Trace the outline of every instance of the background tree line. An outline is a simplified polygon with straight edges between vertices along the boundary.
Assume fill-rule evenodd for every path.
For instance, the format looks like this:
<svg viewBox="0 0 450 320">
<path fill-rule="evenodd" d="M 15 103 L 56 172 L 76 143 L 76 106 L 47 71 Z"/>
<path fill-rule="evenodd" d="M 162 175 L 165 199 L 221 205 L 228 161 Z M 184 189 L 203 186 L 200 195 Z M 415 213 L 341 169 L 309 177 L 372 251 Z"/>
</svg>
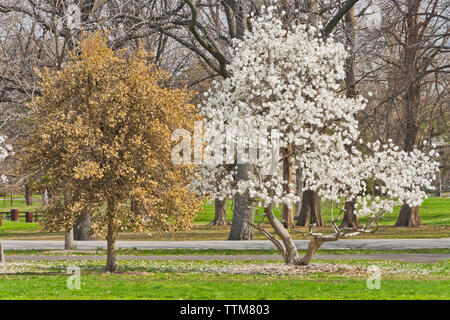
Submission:
<svg viewBox="0 0 450 320">
<path fill-rule="evenodd" d="M 126 48 L 135 51 L 141 42 L 144 48 L 153 53 L 155 63 L 171 75 L 163 84 L 170 88 L 188 87 L 199 93 L 192 101 L 201 102 L 201 93 L 209 88 L 211 80 L 230 77 L 227 68 L 233 39 L 242 37 L 245 30 L 251 30 L 249 16 L 261 14 L 261 5 L 270 5 L 269 1 L 251 0 L 146 0 L 142 1 L 132 0 L 4 0 L 0 5 L 0 105 L 3 133 L 10 137 L 16 151 L 29 133 L 31 110 L 26 104 L 41 94 L 36 70 L 51 69 L 60 71 L 68 59 L 68 53 L 77 47 L 82 31 L 108 30 L 110 46 L 115 49 Z M 334 36 L 346 44 L 351 54 L 346 63 L 346 78 L 341 90 L 351 97 L 360 92 L 372 92 L 368 107 L 360 117 L 364 135 L 370 141 L 391 139 L 407 152 L 424 141 L 443 141 L 442 176 L 448 175 L 448 146 L 449 133 L 448 82 L 448 36 L 449 2 L 441 0 L 351 0 L 343 1 L 311 0 L 285 1 L 278 3 L 279 10 L 285 11 L 284 24 L 295 20 L 321 28 L 324 36 Z M 302 191 L 302 185 L 296 184 L 296 192 L 303 199 L 292 208 L 283 207 L 283 223 L 286 228 L 298 227 L 313 224 L 322 225 L 320 199 L 314 191 Z M 46 188 L 46 175 L 30 180 L 31 172 L 17 172 L 18 161 L 13 158 L 6 163 L 11 177 L 10 183 L 41 191 L 44 199 L 52 192 Z M 242 219 L 233 217 L 229 240 L 253 239 L 253 229 Z M 419 209 L 404 206 L 397 222 L 399 226 L 420 226 Z M 89 239 L 90 213 L 86 212 L 75 225 L 75 239 Z M 252 222 L 254 211 L 247 206 L 245 196 L 237 195 L 235 212 Z M 67 21 L 68 10 L 74 3 L 80 10 L 80 28 L 72 28 Z M 227 224 L 225 201 L 216 201 L 216 216 L 214 224 Z M 294 173 L 288 157 L 282 162 L 285 180 L 292 181 L 302 173 L 298 168 Z M 251 169 L 248 165 L 240 165 L 236 179 L 244 179 Z M 357 217 L 350 214 L 343 220 L 349 225 L 358 225 Z"/>
</svg>

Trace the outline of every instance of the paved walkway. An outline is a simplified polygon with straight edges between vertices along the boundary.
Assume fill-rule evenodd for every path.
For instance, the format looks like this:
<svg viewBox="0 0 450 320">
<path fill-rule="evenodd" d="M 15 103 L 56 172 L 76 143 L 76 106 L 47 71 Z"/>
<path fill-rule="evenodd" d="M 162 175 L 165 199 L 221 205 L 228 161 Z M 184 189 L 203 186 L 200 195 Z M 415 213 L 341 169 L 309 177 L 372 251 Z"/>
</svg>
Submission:
<svg viewBox="0 0 450 320">
<path fill-rule="evenodd" d="M 121 249 L 227 249 L 275 249 L 274 245 L 269 240 L 254 240 L 250 241 L 116 241 L 116 248 Z M 440 239 L 349 239 L 332 242 L 328 242 L 323 245 L 321 249 L 357 249 L 380 250 L 428 249 L 450 249 L 450 238 L 442 238 Z M 40 240 L 36 241 L 30 240 L 26 241 L 20 240 L 2 240 L 3 246 L 5 250 L 51 250 L 64 249 L 64 241 L 46 241 Z M 76 247 L 81 250 L 94 250 L 98 248 L 106 248 L 106 241 L 75 241 Z M 295 240 L 296 247 L 299 249 L 306 249 L 310 240 Z"/>
<path fill-rule="evenodd" d="M 333 260 L 355 259 L 360 260 L 394 260 L 406 262 L 415 262 L 422 263 L 435 262 L 450 259 L 450 254 L 317 254 L 312 259 Z M 162 260 L 171 261 L 176 260 L 201 261 L 220 260 L 224 261 L 235 260 L 283 260 L 280 255 L 195 255 L 151 256 L 136 255 L 128 256 L 118 255 L 117 260 Z M 63 261 L 98 260 L 106 260 L 106 256 L 96 255 L 12 255 L 7 256 L 7 261 L 21 261 L 25 260 L 34 261 Z"/>
</svg>

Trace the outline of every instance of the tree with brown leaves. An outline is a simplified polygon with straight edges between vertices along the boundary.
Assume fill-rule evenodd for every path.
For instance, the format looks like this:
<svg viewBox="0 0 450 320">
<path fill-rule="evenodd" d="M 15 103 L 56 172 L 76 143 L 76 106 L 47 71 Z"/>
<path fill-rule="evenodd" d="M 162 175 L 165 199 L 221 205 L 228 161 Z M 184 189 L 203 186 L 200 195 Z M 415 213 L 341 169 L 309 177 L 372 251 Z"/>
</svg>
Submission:
<svg viewBox="0 0 450 320">
<path fill-rule="evenodd" d="M 69 62 L 59 71 L 42 73 L 41 96 L 33 100 L 32 107 L 34 114 L 34 128 L 23 159 L 28 168 L 36 172 L 45 172 L 49 177 L 49 186 L 54 194 L 54 198 L 46 210 L 45 226 L 47 230 L 56 231 L 61 229 L 70 230 L 77 219 L 84 211 L 93 212 L 92 218 L 93 228 L 97 234 L 106 234 L 108 252 L 106 270 L 112 272 L 117 270 L 115 249 L 115 240 L 119 231 L 126 228 L 135 231 L 155 229 L 167 231 L 191 228 L 193 218 L 201 203 L 188 189 L 190 173 L 195 169 L 190 165 L 175 166 L 171 160 L 171 151 L 175 143 L 171 139 L 171 132 L 178 128 L 192 130 L 196 114 L 196 108 L 189 103 L 191 96 L 186 90 L 165 88 L 160 85 L 168 76 L 151 62 L 151 55 L 141 49 L 131 55 L 126 49 L 115 51 L 108 47 L 106 37 L 98 32 L 84 37 L 80 44 L 81 54 L 72 53 Z M 133 211 L 130 205 L 130 198 L 134 201 Z"/>
</svg>

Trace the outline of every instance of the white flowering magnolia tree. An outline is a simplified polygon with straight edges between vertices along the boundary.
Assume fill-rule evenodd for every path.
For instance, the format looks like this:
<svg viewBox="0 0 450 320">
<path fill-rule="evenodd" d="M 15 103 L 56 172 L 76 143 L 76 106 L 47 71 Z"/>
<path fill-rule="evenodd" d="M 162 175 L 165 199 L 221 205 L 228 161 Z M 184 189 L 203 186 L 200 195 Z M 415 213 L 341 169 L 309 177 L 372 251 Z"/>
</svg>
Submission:
<svg viewBox="0 0 450 320">
<path fill-rule="evenodd" d="M 12 150 L 12 146 L 6 143 L 6 137 L 4 136 L 0 136 L 0 162 L 1 162 L 9 155 L 13 153 Z M 5 261 L 4 253 L 3 252 L 3 247 L 0 239 L 0 263 L 4 263 Z M 2 183 L 6 183 L 7 179 L 5 175 L 1 173 L 0 179 Z"/>
<path fill-rule="evenodd" d="M 347 54 L 343 46 L 331 37 L 324 40 L 313 26 L 291 25 L 288 30 L 275 15 L 273 7 L 268 7 L 264 16 L 251 20 L 252 32 L 247 32 L 241 40 L 235 40 L 232 60 L 228 68 L 232 77 L 214 83 L 213 87 L 206 95 L 206 102 L 200 106 L 204 116 L 205 136 L 205 165 L 200 168 L 200 178 L 192 185 L 203 193 L 222 200 L 245 194 L 248 201 L 248 206 L 263 207 L 264 211 L 261 222 L 246 221 L 273 242 L 288 264 L 306 265 L 324 242 L 337 240 L 362 233 L 375 231 L 382 216 L 393 211 L 394 206 L 405 203 L 413 206 L 420 205 L 426 195 L 423 189 L 432 189 L 431 183 L 438 164 L 433 159 L 436 154 L 427 155 L 417 149 L 409 153 L 401 151 L 389 141 L 385 145 L 379 142 L 364 144 L 361 139 L 355 114 L 366 106 L 363 97 L 349 98 L 338 92 L 345 75 L 344 64 Z M 290 234 L 271 210 L 284 202 L 289 205 L 299 200 L 286 185 L 278 166 L 286 156 L 291 157 L 294 169 L 302 167 L 303 190 L 317 190 L 321 197 L 334 202 L 341 213 L 336 217 L 332 216 L 333 234 L 314 233 L 314 224 L 303 235 L 312 237 L 305 257 L 299 256 Z M 342 202 L 355 200 L 355 214 L 367 217 L 367 224 L 358 228 L 339 228 L 337 222 L 346 210 Z M 252 174 L 242 181 L 235 181 L 237 166 L 223 166 L 234 162 L 251 164 Z M 377 197 L 366 195 L 367 181 L 376 181 Z M 266 218 L 274 230 L 273 234 L 262 228 L 262 223 Z M 277 157 L 279 149 L 291 151 Z"/>
</svg>

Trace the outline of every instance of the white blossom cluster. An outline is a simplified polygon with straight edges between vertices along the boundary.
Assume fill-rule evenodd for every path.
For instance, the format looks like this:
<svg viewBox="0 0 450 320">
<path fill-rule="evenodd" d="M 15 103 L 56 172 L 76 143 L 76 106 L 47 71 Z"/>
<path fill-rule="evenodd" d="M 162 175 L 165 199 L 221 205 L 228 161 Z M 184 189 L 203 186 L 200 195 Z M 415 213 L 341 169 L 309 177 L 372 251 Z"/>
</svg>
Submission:
<svg viewBox="0 0 450 320">
<path fill-rule="evenodd" d="M 282 203 L 290 204 L 298 199 L 293 193 L 294 188 L 287 194 L 284 187 L 286 183 L 278 167 L 269 174 L 262 172 L 273 164 L 274 139 L 262 139 L 252 128 L 258 128 L 269 135 L 278 132 L 277 146 L 282 151 L 277 160 L 289 153 L 294 169 L 302 168 L 304 189 L 318 190 L 322 197 L 337 201 L 343 197 L 347 199 L 357 199 L 357 212 L 364 215 L 391 211 L 396 203 L 420 204 L 425 194 L 423 189 L 431 187 L 432 176 L 438 166 L 431 156 L 416 150 L 409 153 L 401 151 L 391 143 L 382 147 L 380 143 L 364 146 L 370 151 L 360 152 L 356 146 L 361 144 L 356 113 L 365 108 L 366 101 L 361 97 L 349 98 L 338 92 L 345 75 L 344 64 L 347 54 L 343 46 L 331 37 L 324 41 L 316 28 L 295 23 L 287 30 L 275 15 L 273 7 L 268 7 L 265 15 L 251 20 L 252 32 L 246 32 L 242 40 L 234 40 L 233 57 L 228 68 L 231 76 L 213 84 L 200 108 L 204 116 L 204 126 L 207 132 L 205 141 L 207 153 L 211 157 L 230 157 L 229 149 L 222 155 L 230 144 L 229 137 L 235 137 L 235 145 L 248 153 L 243 159 L 252 165 L 253 173 L 248 179 L 235 181 L 237 166 L 227 166 L 215 160 L 200 169 L 200 178 L 192 184 L 198 190 L 215 198 L 223 199 L 246 193 L 251 199 L 263 206 Z M 379 182 L 381 196 L 376 199 L 368 199 L 364 196 L 368 179 L 374 179 Z"/>
</svg>

